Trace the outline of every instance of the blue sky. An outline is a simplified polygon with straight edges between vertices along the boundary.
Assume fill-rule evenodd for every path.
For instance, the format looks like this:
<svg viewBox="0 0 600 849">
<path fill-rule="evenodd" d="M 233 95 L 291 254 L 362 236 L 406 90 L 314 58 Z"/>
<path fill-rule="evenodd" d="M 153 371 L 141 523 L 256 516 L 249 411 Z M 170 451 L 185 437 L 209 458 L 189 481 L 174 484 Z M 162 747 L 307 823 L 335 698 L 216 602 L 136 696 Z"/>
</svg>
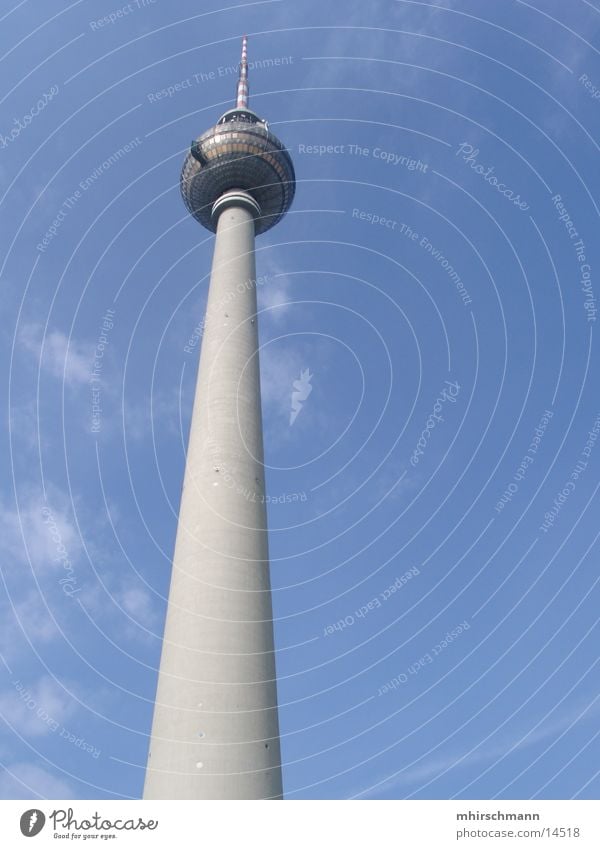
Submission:
<svg viewBox="0 0 600 849">
<path fill-rule="evenodd" d="M 597 341 L 600 85 L 600 10 L 585 0 L 514 0 L 327 4 L 278 0 L 220 7 L 189 2 L 57 3 L 23 1 L 3 10 L 0 148 L 2 251 L 3 470 L 1 488 L 0 797 L 137 798 L 141 795 L 198 351 L 194 330 L 203 318 L 213 238 L 186 214 L 177 184 L 188 143 L 232 104 L 241 34 L 249 34 L 251 106 L 268 120 L 292 153 L 298 178 L 294 206 L 283 222 L 257 240 L 263 408 L 284 782 L 287 798 L 597 798 L 600 788 L 598 726 L 598 469 L 600 464 Z M 290 425 L 293 385 L 308 368 L 312 390 Z"/>
</svg>

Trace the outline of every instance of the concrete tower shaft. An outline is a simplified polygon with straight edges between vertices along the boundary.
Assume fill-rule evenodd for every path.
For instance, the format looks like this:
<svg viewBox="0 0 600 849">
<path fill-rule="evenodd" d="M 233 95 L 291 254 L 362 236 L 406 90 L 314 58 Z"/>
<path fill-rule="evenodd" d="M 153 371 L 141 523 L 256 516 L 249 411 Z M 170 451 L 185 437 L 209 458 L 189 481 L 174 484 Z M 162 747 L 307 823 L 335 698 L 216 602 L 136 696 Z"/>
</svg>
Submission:
<svg viewBox="0 0 600 849">
<path fill-rule="evenodd" d="M 254 179 L 262 167 L 262 154 L 236 156 L 234 170 L 229 152 L 181 181 L 186 204 L 197 190 L 206 202 L 220 184 L 221 190 L 208 206 L 208 228 L 217 232 L 186 463 L 144 791 L 146 799 L 282 799 L 282 786 L 265 495 L 259 365 L 254 241 L 264 216 L 258 200 L 264 187 Z M 293 183 L 281 191 L 277 217 L 281 217 L 291 202 Z M 232 185 L 231 173 L 246 178 Z"/>
</svg>

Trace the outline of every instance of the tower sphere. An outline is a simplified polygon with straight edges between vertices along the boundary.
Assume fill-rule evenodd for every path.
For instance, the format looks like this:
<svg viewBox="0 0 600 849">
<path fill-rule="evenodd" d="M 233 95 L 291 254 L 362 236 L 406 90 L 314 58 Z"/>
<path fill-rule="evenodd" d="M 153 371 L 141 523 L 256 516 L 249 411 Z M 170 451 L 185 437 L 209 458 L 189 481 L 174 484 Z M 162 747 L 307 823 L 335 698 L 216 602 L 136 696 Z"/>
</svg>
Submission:
<svg viewBox="0 0 600 849">
<path fill-rule="evenodd" d="M 237 106 L 225 112 L 214 126 L 194 140 L 182 168 L 180 184 L 182 196 L 189 212 L 205 227 L 215 233 L 217 216 L 213 216 L 213 205 L 224 193 L 234 189 L 247 191 L 260 207 L 260 214 L 255 221 L 255 234 L 263 233 L 275 225 L 284 215 L 291 205 L 295 190 L 295 175 L 291 157 L 280 140 L 269 129 L 267 123 L 248 107 L 247 63 L 244 50 L 240 67 Z"/>
</svg>

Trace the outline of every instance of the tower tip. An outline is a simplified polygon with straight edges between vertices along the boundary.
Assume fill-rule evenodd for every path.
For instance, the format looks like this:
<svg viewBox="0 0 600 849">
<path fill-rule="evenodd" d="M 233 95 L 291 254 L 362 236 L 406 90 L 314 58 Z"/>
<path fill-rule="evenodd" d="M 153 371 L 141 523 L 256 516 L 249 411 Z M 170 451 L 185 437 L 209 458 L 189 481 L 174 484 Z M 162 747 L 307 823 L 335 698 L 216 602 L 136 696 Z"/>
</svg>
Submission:
<svg viewBox="0 0 600 849">
<path fill-rule="evenodd" d="M 237 94 L 236 107 L 240 109 L 244 109 L 248 108 L 249 97 L 248 76 L 247 47 L 247 36 L 243 34 L 242 41 L 242 48 L 238 82 L 237 87 Z"/>
</svg>

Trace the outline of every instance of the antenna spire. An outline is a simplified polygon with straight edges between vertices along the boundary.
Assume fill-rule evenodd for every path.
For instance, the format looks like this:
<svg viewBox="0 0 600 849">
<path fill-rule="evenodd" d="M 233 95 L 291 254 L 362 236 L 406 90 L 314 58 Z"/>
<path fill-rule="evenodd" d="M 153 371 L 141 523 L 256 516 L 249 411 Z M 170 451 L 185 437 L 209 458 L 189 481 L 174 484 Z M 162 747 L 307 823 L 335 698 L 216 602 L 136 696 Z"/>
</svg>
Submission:
<svg viewBox="0 0 600 849">
<path fill-rule="evenodd" d="M 237 87 L 237 101 L 236 106 L 239 110 L 248 108 L 249 93 L 248 82 L 247 42 L 247 36 L 244 34 L 242 41 L 242 50 L 239 71 L 239 77 Z"/>
</svg>

